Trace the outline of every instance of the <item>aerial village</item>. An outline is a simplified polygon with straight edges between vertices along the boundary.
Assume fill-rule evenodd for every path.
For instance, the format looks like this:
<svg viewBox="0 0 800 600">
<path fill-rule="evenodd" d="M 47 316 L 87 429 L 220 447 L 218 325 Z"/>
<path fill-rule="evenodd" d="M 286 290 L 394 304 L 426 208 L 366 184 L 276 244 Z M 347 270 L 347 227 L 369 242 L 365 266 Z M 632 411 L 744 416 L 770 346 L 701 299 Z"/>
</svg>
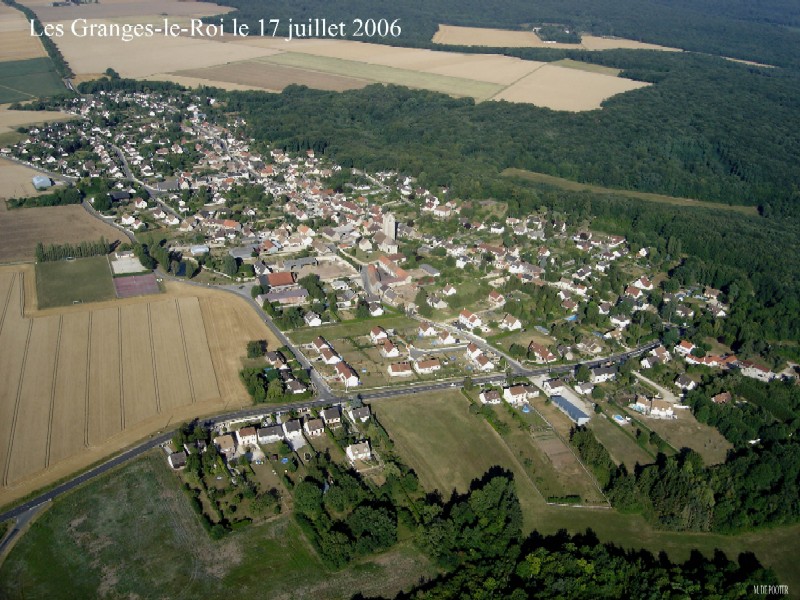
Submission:
<svg viewBox="0 0 800 600">
<path fill-rule="evenodd" d="M 364 474 L 380 472 L 384 433 L 370 412 L 369 397 L 397 387 L 413 391 L 444 385 L 460 389 L 477 407 L 504 404 L 523 415 L 536 415 L 543 426 L 551 424 L 554 409 L 573 427 L 601 419 L 639 433 L 658 430 L 658 421 L 694 420 L 687 397 L 696 390 L 715 389 L 711 403 L 736 405 L 747 401 L 718 386 L 729 373 L 766 382 L 794 375 L 790 366 L 755 355 L 740 357 L 713 336 L 731 310 L 725 293 L 709 287 L 682 283 L 667 274 L 679 258 L 679 248 L 661 248 L 594 229 L 591 220 L 544 210 L 525 216 L 509 216 L 503 203 L 463 201 L 446 189 L 426 190 L 404 173 L 349 171 L 308 149 L 297 152 L 268 147 L 243 137 L 245 123 L 192 93 L 115 91 L 62 100 L 58 107 L 75 115 L 73 120 L 30 128 L 22 142 L 0 149 L 0 155 L 50 171 L 56 189 L 66 181 L 83 187 L 88 203 L 106 220 L 137 238 L 163 245 L 172 261 L 192 268 L 171 275 L 207 285 L 244 289 L 286 337 L 290 344 L 262 349 L 266 380 L 280 382 L 282 398 L 327 396 L 329 405 L 272 410 L 267 403 L 257 415 L 221 424 L 170 446 L 169 462 L 175 469 L 200 468 L 198 456 L 214 448 L 209 467 L 215 478 L 246 478 L 244 464 L 272 464 L 270 477 L 290 476 L 310 454 L 330 451 Z M 299 357 L 308 362 L 317 377 L 297 377 Z"/>
</svg>

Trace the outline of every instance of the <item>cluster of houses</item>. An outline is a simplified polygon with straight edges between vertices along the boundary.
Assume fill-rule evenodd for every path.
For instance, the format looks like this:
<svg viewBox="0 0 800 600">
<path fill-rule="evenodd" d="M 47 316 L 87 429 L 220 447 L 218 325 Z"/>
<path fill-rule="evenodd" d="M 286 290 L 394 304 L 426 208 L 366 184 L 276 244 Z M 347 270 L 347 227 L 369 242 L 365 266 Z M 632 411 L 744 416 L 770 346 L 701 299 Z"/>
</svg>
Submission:
<svg viewBox="0 0 800 600">
<path fill-rule="evenodd" d="M 340 355 L 335 350 L 331 344 L 319 335 L 312 343 L 313 347 L 318 353 L 322 362 L 327 365 L 334 367 L 336 378 L 347 388 L 356 387 L 360 385 L 360 379 L 354 369 L 344 361 Z"/>
<path fill-rule="evenodd" d="M 235 457 L 247 454 L 260 446 L 264 446 L 284 441 L 294 450 L 304 446 L 306 438 L 311 439 L 324 435 L 326 428 L 334 430 L 342 425 L 342 411 L 337 405 L 320 410 L 319 418 L 308 416 L 303 419 L 292 419 L 276 424 L 259 427 L 248 425 L 233 432 L 215 436 L 212 442 L 227 462 L 231 462 Z M 369 443 L 365 441 L 348 446 L 344 451 L 351 462 L 358 460 L 370 460 L 371 454 Z M 345 413 L 353 423 L 364 423 L 370 419 L 370 411 L 368 407 L 364 407 L 350 408 Z"/>
<path fill-rule="evenodd" d="M 492 388 L 482 390 L 479 394 L 479 400 L 484 404 L 499 404 L 503 401 L 515 407 L 521 407 L 530 400 L 539 396 L 539 390 L 529 384 L 518 384 L 507 386 L 499 390 Z"/>
<path fill-rule="evenodd" d="M 768 382 L 777 377 L 775 373 L 769 369 L 752 361 L 746 360 L 739 360 L 734 354 L 729 354 L 722 356 L 711 354 L 707 354 L 698 357 L 695 353 L 696 346 L 688 340 L 682 340 L 674 347 L 674 352 L 678 355 L 682 357 L 686 364 L 693 365 L 700 365 L 708 367 L 729 370 L 735 369 L 744 376 L 766 382 Z"/>
</svg>

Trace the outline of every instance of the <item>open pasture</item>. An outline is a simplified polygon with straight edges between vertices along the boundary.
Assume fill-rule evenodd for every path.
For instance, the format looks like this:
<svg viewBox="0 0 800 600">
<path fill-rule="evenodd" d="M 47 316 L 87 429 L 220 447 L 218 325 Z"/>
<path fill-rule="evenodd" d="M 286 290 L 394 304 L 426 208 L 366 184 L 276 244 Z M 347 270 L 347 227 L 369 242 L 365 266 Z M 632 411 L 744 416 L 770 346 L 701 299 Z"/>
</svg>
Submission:
<svg viewBox="0 0 800 600">
<path fill-rule="evenodd" d="M 471 481 L 482 476 L 490 467 L 499 466 L 513 472 L 527 527 L 532 527 L 536 516 L 545 505 L 540 495 L 513 454 L 483 418 L 469 413 L 469 403 L 459 391 L 425 394 L 371 403 L 371 408 L 387 431 L 404 462 L 413 468 L 427 491 L 439 490 L 445 499 L 454 491 L 463 492 L 468 490 Z"/>
<path fill-rule="evenodd" d="M 32 267 L 0 268 L 0 380 L 0 478 L 0 506 L 60 478 L 169 425 L 214 411 L 249 405 L 249 399 L 237 376 L 248 339 L 265 337 L 266 328 L 244 301 L 228 294 L 173 284 L 165 295 L 37 311 L 30 310 L 28 279 L 34 277 Z"/>
<path fill-rule="evenodd" d="M 532 31 L 519 31 L 487 28 L 467 27 L 440 24 L 432 40 L 436 44 L 449 45 L 518 48 L 578 49 L 595 51 L 615 49 L 629 49 L 671 51 L 680 51 L 679 49 L 666 47 L 622 38 L 601 37 L 585 34 L 581 34 L 581 44 L 544 42 Z"/>
<path fill-rule="evenodd" d="M 0 201 L 0 262 L 23 261 L 33 261 L 36 245 L 39 241 L 46 245 L 51 244 L 77 243 L 85 240 L 94 241 L 104 236 L 109 243 L 123 239 L 127 240 L 120 231 L 90 216 L 82 207 L 77 205 L 29 208 L 6 210 L 4 202 Z M 0 165 L 0 176 L 4 172 Z"/>
</svg>

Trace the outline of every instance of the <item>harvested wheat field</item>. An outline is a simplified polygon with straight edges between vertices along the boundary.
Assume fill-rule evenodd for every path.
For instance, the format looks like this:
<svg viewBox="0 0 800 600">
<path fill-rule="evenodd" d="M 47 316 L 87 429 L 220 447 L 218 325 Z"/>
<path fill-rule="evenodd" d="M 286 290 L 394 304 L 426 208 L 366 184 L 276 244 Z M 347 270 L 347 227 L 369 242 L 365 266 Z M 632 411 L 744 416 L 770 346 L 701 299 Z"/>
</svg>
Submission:
<svg viewBox="0 0 800 600">
<path fill-rule="evenodd" d="M 124 77 L 141 78 L 157 73 L 178 71 L 189 68 L 202 68 L 255 58 L 275 52 L 236 44 L 223 44 L 217 41 L 182 37 L 173 38 L 162 36 L 136 38 L 128 42 L 112 37 L 94 37 L 89 45 L 86 39 L 74 36 L 69 31 L 69 23 L 64 23 L 65 35 L 55 41 L 74 72 L 78 74 L 103 72 L 110 66 Z M 92 24 L 112 22 L 92 19 L 87 22 Z M 163 17 L 153 16 L 153 22 L 163 21 Z"/>
<path fill-rule="evenodd" d="M 0 502 L 1 506 L 91 464 L 155 432 L 198 416 L 248 406 L 251 400 L 237 377 L 248 340 L 263 338 L 275 349 L 277 342 L 246 301 L 227 293 L 169 282 L 166 293 L 157 297 L 127 299 L 41 311 L 33 309 L 33 267 L 0 267 L 0 397 Z"/>
<path fill-rule="evenodd" d="M 602 101 L 617 94 L 645 87 L 650 84 L 607 75 L 551 65 L 546 65 L 497 94 L 493 99 L 514 102 L 529 102 L 539 106 L 575 112 L 600 108 Z"/>
<path fill-rule="evenodd" d="M 119 230 L 91 216 L 79 205 L 32 208 L 7 209 L 4 201 L 0 200 L 0 262 L 25 261 L 33 260 L 37 242 L 52 244 L 75 243 L 87 240 L 97 240 L 104 236 L 109 243 L 119 240 L 128 241 Z M 4 161 L 0 161 L 0 196 L 7 181 L 2 177 L 6 172 L 3 167 Z M 28 183 L 33 172 L 25 168 Z"/>
<path fill-rule="evenodd" d="M 29 197 L 38 195 L 41 193 L 34 188 L 32 181 L 32 177 L 42 174 L 38 171 L 5 159 L 0 158 L 0 232 L 3 232 L 6 204 L 4 199 Z M 0 247 L 7 245 L 3 237 L 0 237 Z M 0 249 L 0 256 L 2 256 L 2 249 Z"/>
<path fill-rule="evenodd" d="M 74 119 L 76 115 L 55 111 L 38 111 L 8 110 L 8 104 L 4 105 L 0 105 L 0 134 L 10 132 L 21 126 L 36 125 L 44 123 Z M 6 160 L 0 164 L 9 164 Z"/>
<path fill-rule="evenodd" d="M 228 13 L 234 9 L 207 2 L 201 2 L 173 0 L 143 0 L 139 1 L 125 0 L 103 0 L 97 3 L 52 7 L 52 0 L 23 0 L 21 3 L 35 11 L 41 21 L 46 22 L 69 20 L 80 18 L 93 19 L 107 19 L 125 17 L 134 17 L 146 15 L 168 15 L 176 17 L 200 17 Z"/>
<path fill-rule="evenodd" d="M 211 82 L 219 82 L 250 86 L 260 89 L 279 92 L 291 84 L 303 85 L 317 89 L 335 91 L 339 91 L 362 88 L 373 81 L 322 72 L 316 72 L 305 69 L 261 62 L 256 60 L 209 67 L 202 69 L 191 69 L 178 72 L 174 75 L 205 80 Z"/>
<path fill-rule="evenodd" d="M 519 48 L 579 49 L 586 50 L 633 49 L 669 51 L 682 51 L 678 49 L 620 38 L 613 38 L 599 37 L 586 34 L 581 34 L 581 44 L 544 42 L 532 31 L 519 31 L 485 28 L 464 27 L 440 24 L 432 40 L 435 44 L 450 45 Z"/>
<path fill-rule="evenodd" d="M 47 54 L 38 38 L 30 36 L 29 29 L 29 24 L 23 13 L 5 4 L 0 4 L 0 62 L 43 57 Z"/>
</svg>

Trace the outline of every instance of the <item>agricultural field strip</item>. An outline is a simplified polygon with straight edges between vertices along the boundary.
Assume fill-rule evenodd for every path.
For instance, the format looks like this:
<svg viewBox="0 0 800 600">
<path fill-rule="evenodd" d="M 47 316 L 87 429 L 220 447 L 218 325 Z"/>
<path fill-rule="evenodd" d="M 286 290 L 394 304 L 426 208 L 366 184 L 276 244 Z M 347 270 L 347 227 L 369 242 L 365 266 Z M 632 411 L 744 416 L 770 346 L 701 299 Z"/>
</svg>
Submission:
<svg viewBox="0 0 800 600">
<path fill-rule="evenodd" d="M 287 52 L 255 59 L 259 62 L 275 64 L 327 73 L 331 73 L 384 83 L 402 85 L 464 96 L 471 96 L 477 99 L 487 99 L 502 91 L 502 86 L 473 79 L 459 78 L 363 62 L 292 52 Z"/>
<path fill-rule="evenodd" d="M 18 408 L 19 395 L 21 391 L 21 374 L 24 367 L 24 357 L 30 333 L 31 324 L 19 319 L 4 319 L 0 335 L 0 348 L 18 348 L 20 339 L 25 339 L 25 349 L 21 352 L 0 352 L 0 380 L 7 383 L 0 387 L 0 422 L 4 439 L 8 440 L 3 455 L 0 455 L 0 462 L 3 466 L 3 484 L 6 485 L 13 447 Z M 7 282 L 9 289 L 9 299 L 19 292 L 17 303 L 10 303 L 8 308 L 22 315 L 21 290 L 21 273 L 13 273 L 10 277 L 4 273 L 3 277 Z"/>
<path fill-rule="evenodd" d="M 213 399 L 220 396 L 219 387 L 209 348 L 205 327 L 197 324 L 205 324 L 199 302 L 197 298 L 180 298 L 179 303 L 181 318 L 181 324 L 187 350 L 192 348 L 193 352 L 187 352 L 195 402 Z M 192 327 L 185 325 L 192 322 Z"/>
<path fill-rule="evenodd" d="M 50 417 L 52 382 L 54 374 L 56 349 L 55 342 L 58 332 L 59 318 L 54 316 L 43 319 L 30 320 L 30 335 L 26 352 L 25 366 L 22 372 L 19 390 L 19 403 L 18 416 L 15 428 L 15 437 L 7 479 L 7 485 L 13 485 L 30 473 L 46 469 L 46 457 L 48 426 Z"/>
<path fill-rule="evenodd" d="M 62 327 L 58 365 L 55 381 L 55 389 L 58 390 L 53 409 L 53 427 L 51 435 L 50 455 L 57 460 L 70 457 L 86 447 L 86 402 L 88 382 L 87 376 L 89 313 L 70 313 L 62 316 Z"/>
<path fill-rule="evenodd" d="M 188 381 L 191 401 L 194 405 L 196 401 L 196 396 L 194 388 L 191 366 L 189 360 L 189 354 L 186 341 L 186 337 L 183 322 L 181 310 L 179 304 L 178 299 L 174 299 L 175 306 L 180 333 L 181 341 L 181 345 L 183 350 Z"/>
<path fill-rule="evenodd" d="M 45 468 L 49 467 L 50 463 L 52 444 L 53 425 L 55 412 L 55 407 L 57 384 L 57 376 L 59 363 L 59 359 L 61 351 L 61 343 L 63 327 L 63 315 L 58 315 L 58 333 L 55 345 L 55 354 L 50 396 L 50 404 L 47 434 L 47 439 Z"/>
<path fill-rule="evenodd" d="M 704 208 L 711 208 L 732 211 L 753 216 L 758 215 L 756 207 L 731 205 L 687 198 L 676 197 L 653 193 L 603 187 L 599 185 L 578 182 L 563 178 L 536 172 L 513 168 L 503 170 L 501 174 L 506 177 L 517 178 L 544 184 L 572 191 L 587 191 L 600 194 L 616 195 L 648 201 L 687 207 Z"/>
</svg>

